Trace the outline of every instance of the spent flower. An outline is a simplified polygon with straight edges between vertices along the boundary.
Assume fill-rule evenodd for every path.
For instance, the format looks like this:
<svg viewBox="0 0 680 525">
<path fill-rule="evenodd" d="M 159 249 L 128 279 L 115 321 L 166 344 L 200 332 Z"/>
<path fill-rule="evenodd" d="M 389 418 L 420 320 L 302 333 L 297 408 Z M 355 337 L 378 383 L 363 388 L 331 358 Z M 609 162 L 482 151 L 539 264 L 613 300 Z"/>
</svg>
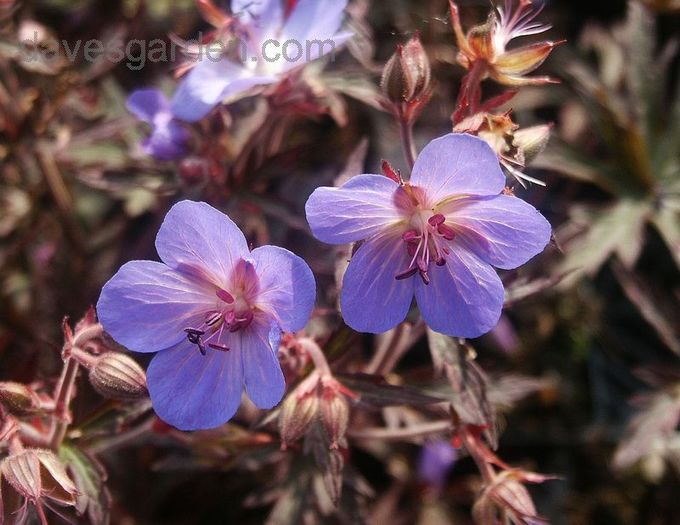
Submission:
<svg viewBox="0 0 680 525">
<path fill-rule="evenodd" d="M 34 505 L 40 518 L 41 524 L 48 524 L 44 511 L 43 506 L 51 508 L 55 505 L 62 506 L 74 506 L 76 502 L 77 488 L 69 476 L 61 460 L 52 451 L 44 449 L 26 449 L 10 455 L 0 462 L 0 475 L 23 500 Z M 24 505 L 16 517 L 19 523 L 23 522 L 17 517 L 25 515 L 26 508 Z M 0 492 L 0 504 L 3 496 Z"/>
<path fill-rule="evenodd" d="M 548 77 L 526 77 L 547 59 L 553 48 L 563 42 L 543 41 L 508 50 L 507 46 L 513 39 L 542 33 L 550 29 L 550 25 L 538 23 L 536 19 L 544 7 L 534 8 L 532 0 L 505 0 L 503 7 L 497 7 L 490 15 L 486 23 L 472 28 L 465 34 L 462 28 L 457 5 L 451 0 L 450 5 L 453 26 L 459 51 L 457 59 L 462 66 L 470 71 L 479 68 L 480 79 L 488 77 L 504 85 L 516 86 L 551 83 L 556 81 Z"/>
<path fill-rule="evenodd" d="M 498 156 L 500 165 L 523 186 L 528 182 L 543 186 L 546 186 L 544 182 L 528 175 L 522 171 L 526 166 L 544 150 L 550 139 L 551 125 L 538 125 L 521 129 L 512 119 L 509 112 L 499 115 L 484 112 L 480 112 L 463 120 L 454 126 L 454 132 L 475 134 L 487 142 Z"/>
<path fill-rule="evenodd" d="M 311 313 L 315 297 L 315 283 L 311 271 L 304 261 L 287 250 L 272 246 L 263 246 L 250 251 L 242 233 L 228 217 L 205 203 L 181 201 L 169 211 L 157 235 L 156 248 L 163 263 L 148 261 L 133 261 L 125 264 L 103 288 L 97 307 L 101 323 L 114 339 L 131 350 L 139 352 L 158 352 L 147 369 L 147 385 L 155 411 L 165 421 L 183 430 L 210 428 L 221 425 L 232 417 L 239 406 L 244 387 L 250 399 L 260 408 L 271 408 L 280 402 L 286 384 L 276 355 L 282 330 L 297 331 L 304 327 Z"/>
<path fill-rule="evenodd" d="M 232 0 L 231 7 L 232 16 L 226 15 L 219 17 L 211 10 L 210 19 L 223 19 L 221 30 L 227 34 L 200 48 L 193 66 L 181 83 L 172 101 L 172 112 L 179 118 L 190 122 L 200 120 L 222 101 L 245 94 L 254 87 L 276 84 L 287 77 L 293 70 L 336 50 L 351 37 L 352 33 L 339 31 L 342 23 L 347 0 L 300 0 L 288 8 L 282 0 Z M 237 57 L 231 57 L 224 38 L 228 44 L 238 41 Z M 289 46 L 296 51 L 287 54 L 283 46 Z"/>
<path fill-rule="evenodd" d="M 418 156 L 409 182 L 400 183 L 386 176 L 371 174 L 355 176 L 339 188 L 322 187 L 313 192 L 306 205 L 307 218 L 314 235 L 321 241 L 336 244 L 364 241 L 357 249 L 344 275 L 341 296 L 342 315 L 349 326 L 359 331 L 374 333 L 385 332 L 405 319 L 414 295 L 424 319 L 434 331 L 457 337 L 477 337 L 489 331 L 499 320 L 504 298 L 503 285 L 494 268 L 515 269 L 542 251 L 550 240 L 551 226 L 536 209 L 521 199 L 500 193 L 505 189 L 505 178 L 495 153 L 484 140 L 465 134 L 450 134 L 430 142 Z"/>
</svg>

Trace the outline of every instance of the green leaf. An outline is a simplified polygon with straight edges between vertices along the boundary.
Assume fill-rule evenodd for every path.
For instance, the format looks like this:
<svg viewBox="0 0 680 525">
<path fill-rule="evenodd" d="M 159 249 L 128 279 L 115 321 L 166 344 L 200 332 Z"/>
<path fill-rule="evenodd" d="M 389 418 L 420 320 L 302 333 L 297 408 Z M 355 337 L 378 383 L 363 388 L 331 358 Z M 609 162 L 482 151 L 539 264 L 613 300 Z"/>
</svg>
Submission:
<svg viewBox="0 0 680 525">
<path fill-rule="evenodd" d="M 111 497 L 105 483 L 106 479 L 106 473 L 102 465 L 93 457 L 76 447 L 65 443 L 59 450 L 59 455 L 66 465 L 79 491 L 76 503 L 77 511 L 82 514 L 86 513 L 91 523 L 95 523 L 99 525 L 107 525 L 110 520 L 110 513 Z"/>
<path fill-rule="evenodd" d="M 453 408 L 464 423 L 476 425 L 485 427 L 485 435 L 492 447 L 496 448 L 498 440 L 498 435 L 495 410 L 487 395 L 488 385 L 488 379 L 485 373 L 475 362 L 470 348 L 450 337 L 435 332 L 427 328 L 427 336 L 435 367 L 445 374 L 453 390 L 453 395 L 450 400 Z"/>
<path fill-rule="evenodd" d="M 679 269 L 680 267 L 680 212 L 670 203 L 664 203 L 662 209 L 657 213 L 652 222 L 660 234 L 667 245 Z M 680 201 L 677 206 L 680 208 Z"/>
<path fill-rule="evenodd" d="M 585 275 L 593 276 L 614 253 L 618 254 L 627 266 L 631 267 L 637 260 L 644 240 L 644 226 L 651 212 L 651 206 L 647 201 L 625 199 L 603 210 L 581 210 L 581 216 L 577 217 L 578 211 L 572 213 L 572 222 L 582 223 L 586 232 L 563 244 L 567 254 L 557 271 L 561 273 L 573 272 L 562 281 L 563 286 L 570 286 Z"/>
</svg>

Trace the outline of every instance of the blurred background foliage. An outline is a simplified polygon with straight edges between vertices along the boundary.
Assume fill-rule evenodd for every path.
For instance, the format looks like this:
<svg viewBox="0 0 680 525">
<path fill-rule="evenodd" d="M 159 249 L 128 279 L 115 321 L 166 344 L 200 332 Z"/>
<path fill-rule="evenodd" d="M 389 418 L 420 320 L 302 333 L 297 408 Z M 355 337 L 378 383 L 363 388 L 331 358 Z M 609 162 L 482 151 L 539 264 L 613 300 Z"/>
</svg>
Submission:
<svg viewBox="0 0 680 525">
<path fill-rule="evenodd" d="M 548 183 L 516 192 L 537 206 L 555 226 L 555 244 L 520 273 L 503 276 L 520 297 L 522 284 L 554 283 L 513 302 L 496 330 L 475 343 L 478 361 L 490 375 L 490 398 L 501 415 L 500 450 L 504 460 L 562 477 L 531 489 L 540 512 L 556 524 L 672 524 L 680 514 L 680 361 L 680 84 L 678 80 L 680 8 L 675 1 L 588 2 L 547 0 L 542 18 L 554 26 L 548 36 L 569 41 L 555 52 L 541 70 L 562 80 L 562 84 L 524 89 L 509 105 L 521 126 L 554 122 L 552 142 L 527 172 Z M 230 213 L 256 245 L 271 242 L 292 248 L 309 262 L 318 278 L 322 308 L 335 305 L 335 263 L 344 256 L 314 242 L 307 230 L 302 207 L 310 191 L 343 173 L 376 172 L 383 157 L 404 170 L 397 129 L 376 101 L 380 70 L 397 45 L 419 31 L 438 80 L 433 100 L 415 127 L 418 146 L 448 131 L 463 69 L 455 64 L 455 42 L 444 0 L 373 2 L 358 0 L 352 4 L 349 23 L 358 36 L 335 63 L 313 64 L 304 71 L 302 100 L 283 100 L 272 106 L 257 98 L 243 99 L 196 129 L 192 156 L 179 163 L 159 163 L 143 155 L 138 144 L 147 132 L 125 109 L 125 97 L 134 88 L 155 85 L 172 91 L 172 67 L 149 63 L 139 70 L 106 61 L 26 61 L 20 43 L 37 33 L 41 39 L 167 39 L 170 32 L 188 39 L 204 26 L 192 1 L 54 0 L 0 3 L 0 380 L 47 381 L 58 371 L 62 316 L 78 318 L 97 298 L 101 286 L 125 260 L 155 258 L 152 241 L 166 209 L 180 196 L 210 201 Z M 159 429 L 133 446 L 100 446 L 112 499 L 110 514 L 113 523 L 261 523 L 313 523 L 306 510 L 320 483 L 302 455 L 282 473 L 277 442 L 258 447 L 258 434 L 236 425 L 219 432 L 171 440 Z M 468 523 L 475 486 L 475 467 L 467 457 L 455 462 L 439 494 L 426 490 L 416 475 L 420 440 L 354 442 L 346 471 L 341 514 L 321 497 L 314 504 L 329 522 L 356 523 L 360 514 L 373 523 Z M 397 366 L 392 380 L 434 391 L 427 340 L 422 335 Z M 83 383 L 74 408 L 82 432 L 97 423 L 103 406 Z M 103 473 L 75 447 L 62 453 L 90 482 L 93 501 L 102 496 Z M 489 10 L 488 2 L 460 1 L 464 27 L 482 22 Z M 341 345 L 370 356 L 370 338 L 355 337 Z M 296 118 L 296 109 L 305 102 L 317 109 L 314 118 Z M 398 418 L 421 417 L 406 410 Z"/>
</svg>

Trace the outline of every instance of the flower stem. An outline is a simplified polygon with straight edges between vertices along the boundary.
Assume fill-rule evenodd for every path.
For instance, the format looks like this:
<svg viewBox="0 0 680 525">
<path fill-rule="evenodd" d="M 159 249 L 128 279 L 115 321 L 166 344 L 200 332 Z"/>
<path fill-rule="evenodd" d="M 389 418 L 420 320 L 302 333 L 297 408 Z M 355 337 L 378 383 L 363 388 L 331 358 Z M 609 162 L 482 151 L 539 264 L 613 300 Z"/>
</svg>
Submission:
<svg viewBox="0 0 680 525">
<path fill-rule="evenodd" d="M 332 375 L 330 368 L 323 352 L 317 343 L 312 338 L 301 338 L 298 342 L 311 358 L 317 371 L 322 375 Z"/>
<path fill-rule="evenodd" d="M 451 427 L 451 420 L 443 420 L 395 428 L 369 428 L 358 430 L 350 430 L 347 435 L 356 439 L 369 439 L 376 440 L 397 441 L 424 437 L 433 434 L 438 434 L 450 431 Z"/>
<path fill-rule="evenodd" d="M 63 370 L 55 392 L 55 411 L 53 417 L 53 422 L 54 426 L 51 435 L 50 444 L 50 448 L 56 451 L 60 446 L 66 433 L 69 423 L 68 413 L 70 401 L 72 397 L 74 389 L 75 381 L 79 367 L 78 362 L 70 356 L 65 360 Z"/>
<path fill-rule="evenodd" d="M 401 140 L 403 152 L 407 163 L 410 169 L 412 170 L 415 163 L 416 154 L 413 137 L 413 123 L 400 113 L 398 120 L 399 122 Z"/>
</svg>

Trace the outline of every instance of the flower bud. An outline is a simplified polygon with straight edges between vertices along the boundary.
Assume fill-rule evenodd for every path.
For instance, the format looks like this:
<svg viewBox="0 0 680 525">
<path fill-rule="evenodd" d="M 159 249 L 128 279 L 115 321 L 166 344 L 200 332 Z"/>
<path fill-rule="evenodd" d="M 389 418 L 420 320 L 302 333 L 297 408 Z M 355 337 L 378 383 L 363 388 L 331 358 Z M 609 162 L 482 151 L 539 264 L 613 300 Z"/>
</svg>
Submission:
<svg viewBox="0 0 680 525">
<path fill-rule="evenodd" d="M 346 399 L 333 388 L 326 387 L 320 403 L 320 409 L 323 426 L 329 438 L 331 449 L 337 449 L 340 443 L 344 438 L 347 429 L 349 417 L 349 405 Z"/>
<path fill-rule="evenodd" d="M 22 415 L 36 412 L 40 407 L 40 401 L 36 393 L 25 385 L 20 383 L 12 382 L 0 382 L 0 402 L 12 413 L 16 415 Z"/>
<path fill-rule="evenodd" d="M 304 435 L 317 414 L 319 407 L 319 397 L 313 393 L 299 396 L 294 392 L 287 397 L 283 404 L 279 419 L 279 428 L 282 441 L 282 445 L 284 448 Z"/>
<path fill-rule="evenodd" d="M 119 400 L 133 400 L 147 396 L 146 378 L 144 370 L 131 358 L 122 353 L 114 352 L 109 352 L 98 357 L 89 374 L 89 379 L 93 387 L 104 397 Z"/>
<path fill-rule="evenodd" d="M 4 459 L 0 465 L 0 472 L 4 478 L 19 495 L 35 503 L 39 503 L 42 498 L 46 498 L 58 504 L 67 506 L 74 505 L 76 501 L 75 497 L 78 491 L 74 483 L 69 477 L 64 466 L 59 458 L 52 451 L 40 449 L 28 449 L 16 454 L 11 455 Z"/>
<path fill-rule="evenodd" d="M 517 149 L 523 152 L 524 160 L 525 164 L 529 164 L 533 160 L 546 148 L 550 137 L 551 125 L 539 125 L 523 129 L 520 129 L 514 132 L 514 144 Z"/>
<path fill-rule="evenodd" d="M 398 46 L 397 50 L 387 63 L 384 69 L 381 84 L 382 93 L 394 104 L 411 103 L 424 98 L 429 99 L 429 95 L 431 83 L 431 69 L 429 60 L 418 36 L 414 36 L 405 46 Z"/>
</svg>

